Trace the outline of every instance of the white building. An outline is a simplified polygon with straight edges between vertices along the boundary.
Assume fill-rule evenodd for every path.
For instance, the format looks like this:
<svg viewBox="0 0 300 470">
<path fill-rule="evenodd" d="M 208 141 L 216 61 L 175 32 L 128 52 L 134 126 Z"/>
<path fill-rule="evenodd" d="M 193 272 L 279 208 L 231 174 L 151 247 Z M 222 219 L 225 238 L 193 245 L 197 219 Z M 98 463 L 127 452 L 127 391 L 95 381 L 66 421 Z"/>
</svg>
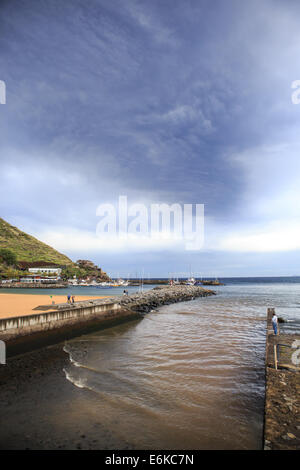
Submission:
<svg viewBox="0 0 300 470">
<path fill-rule="evenodd" d="M 30 268 L 27 270 L 31 273 L 37 274 L 38 273 L 53 274 L 57 274 L 55 275 L 60 276 L 62 270 L 61 268 L 51 267 L 32 267 L 34 268 Z"/>
<path fill-rule="evenodd" d="M 34 275 L 30 276 L 28 276 L 20 278 L 20 282 L 23 283 L 45 283 L 52 284 L 56 283 L 58 279 L 56 278 L 43 277 Z"/>
</svg>

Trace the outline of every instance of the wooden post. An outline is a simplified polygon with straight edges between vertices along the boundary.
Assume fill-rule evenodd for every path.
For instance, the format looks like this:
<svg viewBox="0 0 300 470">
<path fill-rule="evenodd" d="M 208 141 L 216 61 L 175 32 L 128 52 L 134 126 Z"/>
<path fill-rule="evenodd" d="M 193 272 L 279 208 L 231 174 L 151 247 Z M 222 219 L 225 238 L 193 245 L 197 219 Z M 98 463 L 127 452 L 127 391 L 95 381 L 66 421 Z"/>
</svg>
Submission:
<svg viewBox="0 0 300 470">
<path fill-rule="evenodd" d="M 274 359 L 275 367 L 276 371 L 278 368 L 277 365 L 278 367 L 277 354 L 277 346 L 278 345 L 274 344 Z"/>
</svg>

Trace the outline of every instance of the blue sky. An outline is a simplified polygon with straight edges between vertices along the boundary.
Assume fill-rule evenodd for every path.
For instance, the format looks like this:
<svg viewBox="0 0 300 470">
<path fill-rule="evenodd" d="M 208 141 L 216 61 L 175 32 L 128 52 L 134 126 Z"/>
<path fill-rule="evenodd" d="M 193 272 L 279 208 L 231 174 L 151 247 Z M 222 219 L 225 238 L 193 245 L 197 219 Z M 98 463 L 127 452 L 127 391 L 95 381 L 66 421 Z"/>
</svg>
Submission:
<svg viewBox="0 0 300 470">
<path fill-rule="evenodd" d="M 299 274 L 300 249 L 299 190 L 300 107 L 291 102 L 291 83 L 300 78 L 299 63 L 300 30 L 299 25 L 300 4 L 296 1 L 259 1 L 149 0 L 145 1 L 93 0 L 12 0 L 0 2 L 0 79 L 6 82 L 6 105 L 0 105 L 0 197 L 1 217 L 55 247 L 75 259 L 90 258 L 112 274 L 140 273 L 142 269 L 153 276 L 190 270 L 211 276 L 286 275 Z M 115 203 L 120 195 L 127 195 L 129 203 L 205 204 L 205 245 L 200 251 L 188 252 L 181 246 L 147 243 L 146 239 L 136 245 L 115 245 L 96 238 L 97 206 L 103 203 Z"/>
</svg>

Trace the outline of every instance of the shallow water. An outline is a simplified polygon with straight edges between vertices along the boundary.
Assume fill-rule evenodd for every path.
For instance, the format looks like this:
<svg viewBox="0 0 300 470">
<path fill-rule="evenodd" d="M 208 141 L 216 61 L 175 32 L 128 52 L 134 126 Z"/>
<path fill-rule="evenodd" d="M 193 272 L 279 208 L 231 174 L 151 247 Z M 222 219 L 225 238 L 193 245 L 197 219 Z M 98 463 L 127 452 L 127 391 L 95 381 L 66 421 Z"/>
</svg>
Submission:
<svg viewBox="0 0 300 470">
<path fill-rule="evenodd" d="M 278 313 L 290 321 L 285 326 L 286 331 L 299 331 L 300 285 L 291 283 L 253 283 L 233 284 L 217 288 L 217 296 L 166 306 L 145 316 L 142 320 L 78 338 L 66 343 L 65 350 L 69 353 L 70 363 L 65 371 L 67 379 L 76 386 L 87 390 L 84 406 L 92 409 L 106 427 L 136 448 L 261 449 L 264 401 L 264 365 L 266 321 L 266 308 L 275 306 Z"/>
<path fill-rule="evenodd" d="M 108 287 L 74 286 L 73 287 L 57 288 L 1 288 L 0 293 L 20 294 L 35 295 L 60 295 L 63 297 L 67 297 L 68 295 L 83 296 L 94 296 L 98 297 L 105 296 L 114 296 L 123 295 L 124 289 L 128 290 L 129 294 L 140 292 L 142 288 L 140 286 L 114 287 L 106 288 Z M 151 289 L 156 285 L 154 284 L 152 285 L 143 285 L 143 291 Z"/>
</svg>

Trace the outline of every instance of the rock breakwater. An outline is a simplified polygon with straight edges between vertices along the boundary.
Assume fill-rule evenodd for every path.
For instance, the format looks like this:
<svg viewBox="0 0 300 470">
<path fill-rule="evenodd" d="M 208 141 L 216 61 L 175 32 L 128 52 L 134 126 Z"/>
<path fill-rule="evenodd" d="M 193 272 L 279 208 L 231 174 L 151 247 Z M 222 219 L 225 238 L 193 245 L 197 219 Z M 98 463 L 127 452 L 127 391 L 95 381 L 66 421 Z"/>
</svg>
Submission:
<svg viewBox="0 0 300 470">
<path fill-rule="evenodd" d="M 191 300 L 197 297 L 204 297 L 212 295 L 216 295 L 214 291 L 198 286 L 184 286 L 181 285 L 177 286 L 171 286 L 155 288 L 151 290 L 144 292 L 128 295 L 130 296 L 124 296 L 119 302 L 122 306 L 139 313 L 144 314 L 160 306 L 184 301 Z"/>
</svg>

